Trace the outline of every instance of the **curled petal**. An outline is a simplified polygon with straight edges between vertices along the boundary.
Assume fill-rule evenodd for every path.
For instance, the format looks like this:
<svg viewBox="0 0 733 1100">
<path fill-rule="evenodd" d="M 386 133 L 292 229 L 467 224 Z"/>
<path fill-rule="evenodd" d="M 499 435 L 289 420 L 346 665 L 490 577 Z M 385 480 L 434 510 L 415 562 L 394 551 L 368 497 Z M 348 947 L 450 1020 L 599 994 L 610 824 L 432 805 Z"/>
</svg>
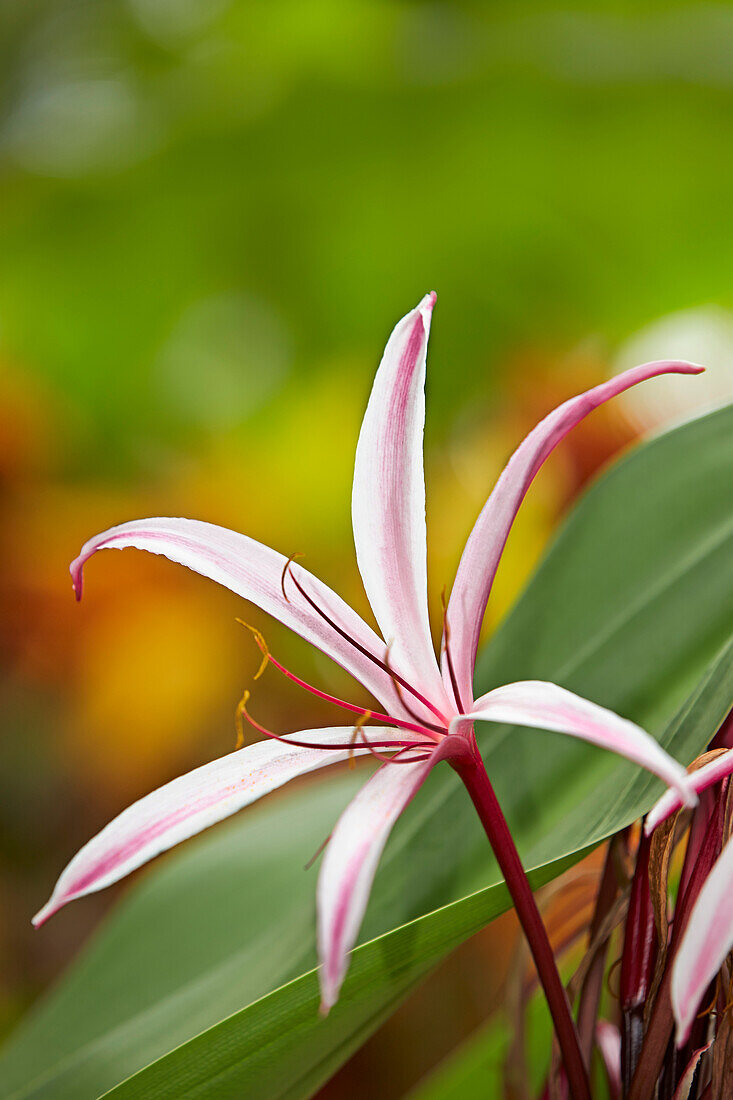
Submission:
<svg viewBox="0 0 733 1100">
<path fill-rule="evenodd" d="M 698 794 L 733 773 L 733 749 L 722 754 L 688 775 L 689 785 Z M 645 823 L 645 830 L 648 835 L 660 824 L 670 816 L 679 810 L 683 804 L 676 790 L 668 790 L 661 797 L 647 815 Z"/>
<path fill-rule="evenodd" d="M 624 756 L 657 775 L 678 791 L 685 804 L 695 804 L 696 798 L 685 769 L 662 749 L 658 742 L 637 725 L 552 683 L 540 681 L 523 681 L 499 687 L 477 700 L 470 714 L 456 721 L 475 720 L 498 722 L 555 731 L 579 738 Z"/>
<path fill-rule="evenodd" d="M 698 374 L 703 369 L 687 362 L 665 360 L 638 366 L 562 404 L 538 424 L 514 452 L 480 514 L 466 544 L 456 576 L 447 611 L 447 621 L 450 631 L 451 654 L 461 695 L 465 700 L 471 696 L 472 678 L 481 626 L 496 571 L 515 516 L 532 481 L 548 456 L 565 435 L 590 412 L 611 398 L 644 380 L 666 373 Z M 450 681 L 445 654 L 443 660 L 443 678 L 447 689 Z"/>
<path fill-rule="evenodd" d="M 427 596 L 425 497 L 423 462 L 423 437 L 425 413 L 425 374 L 428 337 L 435 294 L 429 294 L 397 324 L 389 339 L 373 385 L 357 445 L 352 498 L 352 519 L 357 559 L 367 595 L 391 654 L 407 671 L 407 679 L 440 705 L 445 698 L 430 631 Z"/>
<path fill-rule="evenodd" d="M 682 1046 L 687 1040 L 705 991 L 720 969 L 726 957 L 733 947 L 733 843 L 729 839 L 706 880 L 695 902 L 673 963 L 671 990 L 672 1005 L 677 1025 L 677 1046 Z"/>
<path fill-rule="evenodd" d="M 354 944 L 361 924 L 379 859 L 394 823 L 422 785 L 433 766 L 450 751 L 450 738 L 446 738 L 434 751 L 429 759 L 400 766 L 385 764 L 361 789 L 340 817 L 326 849 L 317 887 L 318 933 L 322 1011 L 327 1012 L 336 1001 L 347 969 L 347 956 Z"/>
<path fill-rule="evenodd" d="M 399 702 L 390 676 L 374 661 L 384 658 L 384 643 L 356 612 L 316 577 L 268 547 L 242 534 L 211 524 L 183 518 L 150 518 L 118 525 L 94 537 L 85 544 L 70 568 L 77 599 L 81 599 L 83 566 L 100 549 L 133 547 L 164 556 L 215 581 L 256 605 L 313 644 L 341 665 L 387 707 L 398 708 Z M 292 578 L 298 581 L 307 595 L 337 626 L 335 630 L 299 590 Z M 283 575 L 286 567 L 292 570 L 292 577 Z"/>
<path fill-rule="evenodd" d="M 32 920 L 37 928 L 69 901 L 100 890 L 122 878 L 155 856 L 227 817 L 298 776 L 349 757 L 350 753 L 363 754 L 369 751 L 366 747 L 306 749 L 267 739 L 204 765 L 170 782 L 127 808 L 79 851 L 62 873 L 49 901 Z M 353 736 L 353 726 L 304 731 L 292 737 L 327 745 L 347 745 Z M 380 741 L 405 737 L 397 729 L 379 729 Z"/>
</svg>

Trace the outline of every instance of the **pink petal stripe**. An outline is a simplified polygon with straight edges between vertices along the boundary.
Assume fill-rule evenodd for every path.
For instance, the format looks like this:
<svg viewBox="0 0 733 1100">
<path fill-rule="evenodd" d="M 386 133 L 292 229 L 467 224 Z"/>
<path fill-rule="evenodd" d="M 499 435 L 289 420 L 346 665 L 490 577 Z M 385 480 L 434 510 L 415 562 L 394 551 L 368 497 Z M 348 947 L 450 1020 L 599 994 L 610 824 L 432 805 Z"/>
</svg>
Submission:
<svg viewBox="0 0 733 1100">
<path fill-rule="evenodd" d="M 471 696 L 472 680 L 480 630 L 495 574 L 512 524 L 526 492 L 547 457 L 566 434 L 590 412 L 614 396 L 647 379 L 666 373 L 699 374 L 702 368 L 686 362 L 665 360 L 638 366 L 562 404 L 537 425 L 513 454 L 479 516 L 465 546 L 449 601 L 447 619 L 450 630 L 451 652 L 459 688 L 464 700 Z M 443 657 L 443 678 L 447 689 L 449 685 L 448 665 Z"/>
<path fill-rule="evenodd" d="M 317 887 L 318 933 L 322 1011 L 327 1012 L 336 1001 L 348 966 L 347 956 L 354 944 L 362 921 L 379 859 L 394 823 L 422 785 L 432 768 L 444 756 L 443 741 L 427 761 L 400 765 L 384 765 L 355 796 L 338 821 L 325 852 Z"/>
<path fill-rule="evenodd" d="M 425 497 L 423 464 L 424 396 L 427 343 L 435 294 L 427 294 L 417 307 L 402 319 L 391 334 L 374 382 L 357 445 L 352 498 L 352 519 L 357 558 L 365 590 L 391 655 L 407 670 L 406 678 L 446 714 L 447 706 L 430 631 L 427 596 Z"/>
<path fill-rule="evenodd" d="M 305 749 L 268 739 L 208 763 L 174 780 L 131 805 L 82 848 L 63 871 L 49 901 L 32 920 L 36 928 L 71 900 L 102 889 L 125 876 L 155 856 L 234 813 L 297 776 L 347 758 L 350 749 Z M 350 742 L 353 726 L 304 731 L 292 737 L 325 744 Z M 379 729 L 379 740 L 405 737 L 397 729 Z M 363 746 L 353 750 L 358 756 L 370 751 Z"/>
<path fill-rule="evenodd" d="M 283 555 L 246 536 L 212 524 L 181 518 L 152 518 L 122 524 L 97 535 L 86 543 L 70 568 L 77 599 L 82 597 L 82 569 L 89 558 L 100 549 L 133 547 L 162 555 L 213 580 L 255 604 L 327 654 L 359 681 L 392 713 L 402 716 L 403 712 L 389 675 L 342 637 L 314 610 L 297 590 L 292 580 L 284 582 L 288 600 L 283 596 L 282 579 L 287 560 Z M 308 595 L 352 638 L 368 653 L 383 660 L 386 649 L 381 639 L 341 598 L 309 572 L 294 564 L 291 568 Z M 394 661 L 395 669 L 400 673 L 399 662 Z"/>
<path fill-rule="evenodd" d="M 729 839 L 707 878 L 695 902 L 673 964 L 671 991 L 672 1006 L 677 1024 L 677 1045 L 682 1046 L 687 1040 L 702 999 L 708 986 L 720 969 L 726 957 L 733 947 L 733 843 Z"/>
<path fill-rule="evenodd" d="M 552 683 L 540 681 L 523 681 L 499 687 L 477 700 L 471 712 L 464 719 L 499 722 L 555 731 L 579 738 L 624 756 L 657 775 L 676 789 L 688 805 L 697 802 L 685 769 L 662 749 L 658 742 L 637 725 Z"/>
<path fill-rule="evenodd" d="M 729 750 L 688 775 L 689 786 L 698 794 L 733 773 L 733 750 Z M 648 835 L 662 822 L 680 809 L 683 804 L 677 792 L 673 790 L 668 790 L 661 797 L 647 815 L 645 823 L 645 831 Z"/>
</svg>

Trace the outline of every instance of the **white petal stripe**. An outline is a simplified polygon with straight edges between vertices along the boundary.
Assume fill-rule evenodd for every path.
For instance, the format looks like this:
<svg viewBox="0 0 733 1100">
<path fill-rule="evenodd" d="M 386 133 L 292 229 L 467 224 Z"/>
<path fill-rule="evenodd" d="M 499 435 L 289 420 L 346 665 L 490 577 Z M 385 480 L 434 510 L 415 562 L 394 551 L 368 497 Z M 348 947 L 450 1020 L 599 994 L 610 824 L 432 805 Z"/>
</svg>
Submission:
<svg viewBox="0 0 733 1100">
<path fill-rule="evenodd" d="M 157 855 L 227 817 L 298 776 L 348 758 L 350 749 L 307 749 L 268 739 L 210 762 L 172 781 L 128 807 L 82 848 L 63 871 L 49 901 L 32 921 L 37 927 L 71 900 L 102 889 L 125 876 Z M 323 744 L 348 744 L 353 735 L 353 726 L 303 731 L 291 737 Z M 378 730 L 379 740 L 398 740 L 405 735 L 392 727 Z M 370 750 L 357 747 L 353 751 L 360 756 Z"/>
<path fill-rule="evenodd" d="M 70 567 L 77 598 L 81 598 L 83 566 L 100 549 L 132 547 L 161 555 L 215 581 L 256 605 L 313 644 L 342 666 L 398 717 L 404 715 L 389 675 L 329 625 L 298 591 L 291 578 L 285 578 L 286 597 L 283 593 L 283 572 L 288 560 L 285 556 L 242 534 L 205 522 L 180 518 L 150 518 L 118 525 L 90 539 Z M 383 660 L 386 646 L 373 630 L 334 592 L 309 572 L 296 564 L 291 566 L 293 573 L 309 596 L 342 630 L 368 653 Z M 394 662 L 396 671 L 402 672 L 398 662 Z"/>
<path fill-rule="evenodd" d="M 697 799 L 684 768 L 663 750 L 657 741 L 637 725 L 552 683 L 541 681 L 523 681 L 499 687 L 477 700 L 467 719 L 506 723 L 560 732 L 586 741 L 624 756 L 657 775 L 678 791 L 685 804 L 694 805 Z"/>
<path fill-rule="evenodd" d="M 697 374 L 703 369 L 687 362 L 666 360 L 646 364 L 633 368 L 598 386 L 565 402 L 541 421 L 521 443 L 510 459 L 483 508 L 466 543 L 455 579 L 448 606 L 447 619 L 450 630 L 451 655 L 460 691 L 464 699 L 470 698 L 474 666 L 482 621 L 498 565 L 516 514 L 533 479 L 555 447 L 572 428 L 603 403 L 640 382 L 664 373 Z M 449 682 L 447 662 L 443 657 L 443 677 L 447 687 Z"/>
<path fill-rule="evenodd" d="M 429 294 L 397 324 L 389 339 L 379 366 L 362 425 L 356 453 L 352 499 L 352 519 L 356 554 L 366 593 L 391 655 L 408 670 L 407 679 L 445 713 L 447 705 L 429 626 L 427 593 L 425 494 L 423 463 L 423 438 L 425 414 L 425 378 L 427 343 L 435 294 Z"/>
<path fill-rule="evenodd" d="M 328 1011 L 336 1001 L 346 972 L 349 952 L 354 945 L 364 914 L 379 859 L 394 823 L 419 789 L 432 768 L 442 758 L 439 746 L 428 760 L 409 764 L 385 764 L 355 796 L 338 821 L 325 852 L 317 886 L 318 934 L 322 1011 Z"/>
</svg>

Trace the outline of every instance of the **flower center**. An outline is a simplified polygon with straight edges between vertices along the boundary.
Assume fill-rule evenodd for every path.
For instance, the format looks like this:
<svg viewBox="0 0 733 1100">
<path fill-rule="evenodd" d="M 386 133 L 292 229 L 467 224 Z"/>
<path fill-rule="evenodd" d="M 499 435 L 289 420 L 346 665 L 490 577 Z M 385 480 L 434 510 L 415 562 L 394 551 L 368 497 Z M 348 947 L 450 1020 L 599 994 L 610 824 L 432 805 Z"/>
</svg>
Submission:
<svg viewBox="0 0 733 1100">
<path fill-rule="evenodd" d="M 293 560 L 292 556 L 286 563 L 283 572 L 281 583 L 284 597 L 289 602 L 285 586 L 286 578 L 290 578 L 300 595 L 321 618 L 344 640 L 389 676 L 398 692 L 403 706 L 404 700 L 399 688 L 405 690 L 428 709 L 438 720 L 440 724 L 436 726 L 429 722 L 423 722 L 408 707 L 404 708 L 425 728 L 443 734 L 446 728 L 445 718 L 438 708 L 389 666 L 388 646 L 384 661 L 373 654 L 334 621 L 328 614 L 306 591 L 292 571 Z"/>
<path fill-rule="evenodd" d="M 402 707 L 410 719 L 401 718 L 382 712 L 368 709 L 320 690 L 292 672 L 272 654 L 261 631 L 241 619 L 236 620 L 251 632 L 263 658 L 254 678 L 258 680 L 270 662 L 284 676 L 311 694 L 358 716 L 350 741 L 341 744 L 304 741 L 276 734 L 262 725 L 251 716 L 247 708 L 250 692 L 246 691 L 237 707 L 236 716 L 238 737 L 236 748 L 241 748 L 245 742 L 244 729 L 245 721 L 262 735 L 296 747 L 330 750 L 366 748 L 378 759 L 391 763 L 413 763 L 427 758 L 438 742 L 448 735 L 447 721 L 434 705 L 390 666 L 388 646 L 383 660 L 374 655 L 340 627 L 305 589 L 292 570 L 293 558 L 289 558 L 284 568 L 282 578 L 283 596 L 289 601 L 285 585 L 288 578 L 306 602 L 337 634 L 389 675 Z M 365 724 L 370 720 L 385 723 L 415 736 L 399 740 L 382 740 L 368 737 Z M 426 720 L 416 712 L 406 696 L 411 696 L 437 717 L 437 722 Z M 445 641 L 448 662 L 455 693 L 458 699 L 446 632 Z M 389 757 L 380 749 L 390 751 Z"/>
</svg>

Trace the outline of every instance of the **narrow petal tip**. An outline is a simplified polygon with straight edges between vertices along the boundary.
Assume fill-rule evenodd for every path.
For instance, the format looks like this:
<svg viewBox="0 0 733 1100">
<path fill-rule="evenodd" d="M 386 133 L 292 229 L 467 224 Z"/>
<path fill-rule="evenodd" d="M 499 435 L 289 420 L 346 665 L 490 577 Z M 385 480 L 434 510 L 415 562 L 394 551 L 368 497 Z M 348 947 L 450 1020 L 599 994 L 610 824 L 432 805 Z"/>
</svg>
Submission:
<svg viewBox="0 0 733 1100">
<path fill-rule="evenodd" d="M 680 361 L 675 361 L 672 365 L 672 369 L 678 373 L 697 375 L 705 372 L 706 368 L 699 364 L 684 360 Z"/>
<path fill-rule="evenodd" d="M 675 1038 L 675 1045 L 678 1050 L 682 1048 L 687 1042 L 691 1031 L 695 1016 L 694 1010 L 689 1019 L 677 1019 L 676 1033 Z"/>
<path fill-rule="evenodd" d="M 31 921 L 32 926 L 36 929 L 40 928 L 43 924 L 61 908 L 63 904 L 52 897 L 33 917 Z"/>
<path fill-rule="evenodd" d="M 71 564 L 69 568 L 72 580 L 72 585 L 75 597 L 77 602 L 81 601 L 83 589 L 83 570 L 84 558 L 79 555 Z"/>
<path fill-rule="evenodd" d="M 327 976 L 326 971 L 326 967 L 322 966 L 320 973 L 320 985 L 321 999 L 319 1009 L 319 1013 L 322 1018 L 326 1018 L 338 999 L 341 984 L 343 980 L 343 974 L 340 978 L 332 974 Z"/>
<path fill-rule="evenodd" d="M 433 311 L 437 298 L 436 292 L 432 291 L 423 297 L 413 312 L 413 315 L 417 315 L 422 322 L 423 329 L 426 337 L 429 335 Z"/>
<path fill-rule="evenodd" d="M 706 368 L 699 364 L 686 360 L 664 359 L 652 361 L 644 364 L 634 370 L 642 370 L 648 372 L 646 378 L 672 373 L 692 375 L 697 375 L 705 372 Z M 622 378 L 624 374 L 616 376 Z"/>
</svg>

